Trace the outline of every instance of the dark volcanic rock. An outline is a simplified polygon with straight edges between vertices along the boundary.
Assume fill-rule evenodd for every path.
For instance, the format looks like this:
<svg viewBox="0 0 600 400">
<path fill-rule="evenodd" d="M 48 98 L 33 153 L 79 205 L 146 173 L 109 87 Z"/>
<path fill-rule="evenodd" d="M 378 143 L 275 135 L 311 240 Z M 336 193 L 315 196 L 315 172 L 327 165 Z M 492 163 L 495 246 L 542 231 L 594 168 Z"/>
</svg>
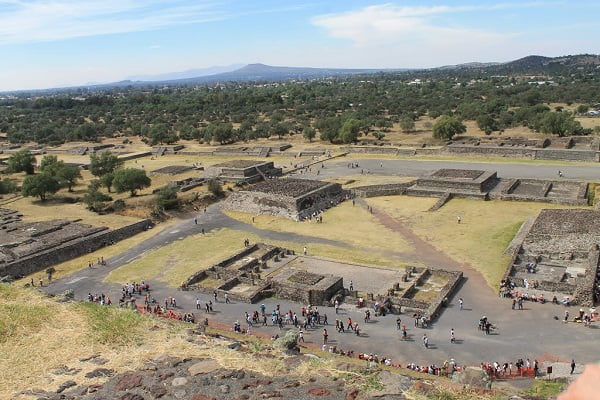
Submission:
<svg viewBox="0 0 600 400">
<path fill-rule="evenodd" d="M 77 385 L 77 383 L 71 380 L 70 380 L 61 384 L 57 390 L 56 389 L 56 393 L 61 393 L 67 389 Z"/>
<path fill-rule="evenodd" d="M 105 368 L 98 368 L 90 372 L 85 375 L 86 378 L 106 377 L 110 377 L 114 374 L 114 370 Z"/>
<path fill-rule="evenodd" d="M 71 400 L 151 400 L 155 399 L 208 400 L 294 399 L 299 400 L 354 400 L 372 398 L 384 398 L 397 399 L 401 393 L 394 390 L 411 386 L 399 375 L 394 389 L 385 391 L 385 395 L 380 397 L 378 393 L 360 392 L 341 380 L 336 380 L 318 375 L 305 380 L 299 380 L 294 377 L 283 374 L 278 376 L 266 376 L 255 372 L 223 368 L 213 360 L 201 359 L 186 360 L 162 356 L 148 364 L 138 371 L 128 372 L 112 377 L 102 385 L 77 387 L 70 391 L 60 394 L 55 393 L 53 397 Z M 380 379 L 394 382 L 394 374 L 383 374 Z M 109 373 L 100 368 L 89 374 Z M 155 364 L 156 370 L 146 368 L 151 364 Z"/>
<path fill-rule="evenodd" d="M 128 390 L 137 387 L 141 386 L 143 377 L 138 373 L 132 372 L 128 372 L 119 378 L 115 386 L 115 390 L 120 391 Z"/>
</svg>

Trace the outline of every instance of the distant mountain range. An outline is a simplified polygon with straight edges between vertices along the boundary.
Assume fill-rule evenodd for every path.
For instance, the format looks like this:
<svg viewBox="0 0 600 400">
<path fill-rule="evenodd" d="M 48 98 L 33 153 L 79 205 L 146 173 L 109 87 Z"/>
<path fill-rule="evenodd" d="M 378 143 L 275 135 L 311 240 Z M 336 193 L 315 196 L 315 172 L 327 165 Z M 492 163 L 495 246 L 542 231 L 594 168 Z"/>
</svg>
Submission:
<svg viewBox="0 0 600 400">
<path fill-rule="evenodd" d="M 93 86 L 124 86 L 128 85 L 141 86 L 151 84 L 193 84 L 223 82 L 262 81 L 282 81 L 287 80 L 320 78 L 349 75 L 407 71 L 409 69 L 358 69 L 324 68 L 273 66 L 257 63 L 229 69 L 234 66 L 224 67 L 216 67 L 150 76 L 145 77 L 139 80 L 129 79 L 123 81 Z M 193 75 L 193 71 L 203 71 L 199 74 Z M 220 69 L 219 73 L 213 72 Z"/>
<path fill-rule="evenodd" d="M 128 77 L 124 80 L 131 81 L 143 81 L 147 82 L 158 81 L 167 81 L 193 78 L 224 73 L 234 71 L 244 67 L 244 64 L 234 64 L 226 66 L 216 66 L 204 68 L 191 69 L 183 71 L 165 73 L 153 75 L 139 75 Z"/>
<path fill-rule="evenodd" d="M 332 68 L 317 68 L 272 66 L 258 63 L 245 65 L 237 64 L 226 66 L 220 66 L 153 75 L 138 75 L 119 82 L 83 85 L 89 89 L 108 89 L 112 87 L 166 85 L 205 84 L 220 82 L 245 82 L 254 81 L 261 82 L 310 79 L 354 75 L 365 75 L 378 73 L 419 72 L 440 72 L 445 73 L 474 71 L 488 75 L 499 74 L 544 75 L 569 73 L 575 70 L 593 70 L 600 69 L 600 55 L 583 54 L 558 57 L 548 57 L 533 55 L 509 62 L 503 63 L 484 63 L 474 62 L 428 69 L 408 69 L 404 68 L 390 69 L 354 69 Z M 42 90 L 46 92 L 56 90 Z"/>
<path fill-rule="evenodd" d="M 100 86 L 118 86 L 131 85 L 138 86 L 153 84 L 204 84 L 218 82 L 267 81 L 282 81 L 287 80 L 320 78 L 353 75 L 365 75 L 379 73 L 422 71 L 450 71 L 454 70 L 471 71 L 479 71 L 489 74 L 540 74 L 561 73 L 567 70 L 577 68 L 595 68 L 600 66 L 600 56 L 586 54 L 558 57 L 547 57 L 534 55 L 504 63 L 486 63 L 474 62 L 428 69 L 409 69 L 405 68 L 389 69 L 357 69 L 272 66 L 258 63 L 243 66 L 237 65 L 190 70 L 187 71 L 150 76 L 140 76 L 138 80 L 129 79 L 125 81 L 102 85 Z"/>
</svg>

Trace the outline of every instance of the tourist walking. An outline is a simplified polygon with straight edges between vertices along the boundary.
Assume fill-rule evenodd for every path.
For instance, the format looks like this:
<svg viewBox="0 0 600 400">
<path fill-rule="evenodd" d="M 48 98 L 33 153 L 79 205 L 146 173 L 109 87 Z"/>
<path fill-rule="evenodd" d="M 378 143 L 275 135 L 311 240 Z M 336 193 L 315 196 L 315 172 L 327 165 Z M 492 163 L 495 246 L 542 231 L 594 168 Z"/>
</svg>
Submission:
<svg viewBox="0 0 600 400">
<path fill-rule="evenodd" d="M 459 298 L 459 306 L 461 311 L 463 310 L 464 300 L 461 298 Z"/>
<path fill-rule="evenodd" d="M 573 374 L 576 366 L 575 360 L 573 358 L 570 365 L 571 368 L 570 373 L 571 374 Z"/>
<path fill-rule="evenodd" d="M 422 339 L 424 347 L 427 348 L 428 348 L 428 342 L 429 340 L 426 334 L 424 334 Z"/>
<path fill-rule="evenodd" d="M 450 341 L 451 343 L 455 343 L 455 332 L 453 328 L 451 328 L 450 335 Z"/>
</svg>

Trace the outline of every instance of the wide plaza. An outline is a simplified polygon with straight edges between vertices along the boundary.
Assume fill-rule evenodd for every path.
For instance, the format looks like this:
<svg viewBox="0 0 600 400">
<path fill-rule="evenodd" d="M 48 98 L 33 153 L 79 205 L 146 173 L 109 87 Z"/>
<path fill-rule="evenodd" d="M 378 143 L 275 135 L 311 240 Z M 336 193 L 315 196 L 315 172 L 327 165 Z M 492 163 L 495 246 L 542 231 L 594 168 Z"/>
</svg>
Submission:
<svg viewBox="0 0 600 400">
<path fill-rule="evenodd" d="M 389 357 L 400 363 L 440 364 L 453 357 L 459 364 L 478 365 L 482 362 L 513 362 L 519 358 L 551 361 L 577 359 L 579 364 L 595 361 L 593 352 L 588 351 L 598 338 L 597 326 L 585 327 L 581 324 L 560 322 L 566 307 L 561 305 L 526 302 L 523 310 L 512 310 L 510 299 L 500 298 L 481 272 L 482 267 L 458 260 L 431 240 L 417 233 L 380 203 L 359 199 L 351 207 L 356 207 L 356 216 L 368 215 L 412 249 L 381 250 L 384 255 L 418 265 L 463 272 L 464 279 L 436 321 L 426 329 L 414 327 L 412 314 L 390 315 L 372 318 L 367 324 L 363 322 L 364 311 L 351 300 L 342 304 L 337 317 L 333 307 L 319 306 L 319 312 L 327 314 L 330 327 L 329 343 L 343 349 Z M 208 234 L 226 229 L 266 242 L 276 241 L 296 244 L 299 249 L 307 245 L 307 258 L 313 266 L 319 258 L 311 259 L 313 246 L 331 246 L 337 244 L 343 249 L 344 237 L 323 237 L 306 231 L 295 233 L 285 229 L 269 229 L 268 225 L 252 222 L 252 213 L 246 219 L 228 215 L 218 202 L 197 215 L 198 224 L 194 224 L 193 217 L 161 231 L 149 239 L 108 260 L 106 266 L 94 265 L 50 284 L 46 290 L 57 295 L 67 289 L 73 289 L 77 300 L 84 300 L 89 293 L 109 295 L 114 302 L 119 298 L 123 284 L 105 280 L 110 273 L 126 266 L 134 260 L 151 256 L 153 251 L 191 236 L 199 235 L 202 229 Z M 295 178 L 341 180 L 357 172 L 356 168 L 348 168 L 348 164 L 356 162 L 374 179 L 424 176 L 439 168 L 496 170 L 503 177 L 555 179 L 557 167 L 550 165 L 536 165 L 532 167 L 515 163 L 500 163 L 492 166 L 474 163 L 364 159 L 347 157 L 324 162 L 322 167 L 304 172 Z M 153 297 L 160 303 L 169 297 L 176 297 L 178 312 L 194 312 L 198 318 L 205 318 L 204 310 L 196 310 L 197 297 L 203 303 L 213 299 L 209 294 L 192 291 L 182 291 L 164 281 L 140 272 L 136 281 L 145 280 L 151 284 Z M 214 306 L 214 312 L 207 315 L 210 321 L 230 324 L 244 320 L 244 315 L 259 309 L 260 303 L 252 304 L 233 301 L 227 305 L 220 295 Z M 351 279 L 357 291 L 375 291 L 378 287 L 373 278 L 378 274 L 370 274 L 363 269 L 353 270 L 351 263 L 334 273 L 342 275 L 346 288 Z M 305 304 L 274 298 L 262 300 L 268 312 L 279 306 L 283 312 L 292 311 L 298 313 Z M 591 180 L 594 176 L 596 167 L 576 165 L 561 168 L 568 177 Z M 346 322 L 349 317 L 360 324 L 362 333 L 358 337 L 350 333 L 336 333 L 333 327 L 336 317 Z M 497 328 L 491 335 L 486 335 L 476 327 L 481 316 L 487 316 Z M 306 333 L 306 341 L 320 345 L 322 325 Z M 408 339 L 403 341 L 395 323 L 398 316 L 408 328 Z M 476 222 L 463 217 L 460 229 L 475 229 Z M 281 334 L 276 326 L 252 328 L 270 334 Z M 335 212 L 335 207 L 323 213 L 324 224 L 329 223 L 328 213 Z M 425 333 L 429 339 L 429 349 L 424 348 L 421 339 Z M 450 330 L 455 330 L 456 342 L 450 343 Z M 391 275 L 399 271 L 398 265 L 390 265 Z M 289 222 L 285 224 L 311 224 L 315 222 Z M 458 306 L 459 298 L 464 300 L 463 310 Z M 571 307 L 570 311 L 575 314 L 579 309 Z M 378 237 L 368 238 L 376 243 Z M 479 243 L 483 249 L 487 243 Z M 355 251 L 349 246 L 348 253 Z"/>
</svg>

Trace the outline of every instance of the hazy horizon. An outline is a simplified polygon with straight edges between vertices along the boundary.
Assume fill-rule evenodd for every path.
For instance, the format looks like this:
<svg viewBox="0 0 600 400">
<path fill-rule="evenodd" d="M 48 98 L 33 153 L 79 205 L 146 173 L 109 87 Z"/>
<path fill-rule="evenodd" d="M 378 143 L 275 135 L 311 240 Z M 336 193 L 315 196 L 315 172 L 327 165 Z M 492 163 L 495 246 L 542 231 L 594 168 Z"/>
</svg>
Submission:
<svg viewBox="0 0 600 400">
<path fill-rule="evenodd" d="M 549 57 L 587 53 L 600 53 L 596 38 L 600 28 L 596 21 L 600 6 L 597 2 L 582 1 L 575 4 L 564 1 L 398 1 L 335 0 L 324 2 L 287 1 L 284 5 L 274 0 L 263 1 L 258 4 L 240 1 L 215 2 L 200 0 L 34 0 L 30 1 L 0 0 L 0 54 L 4 55 L 3 72 L 0 76 L 0 91 L 39 89 L 121 81 L 129 77 L 158 75 L 237 64 L 242 65 L 257 63 L 280 66 L 331 68 L 428 68 L 472 62 L 505 62 L 536 54 Z"/>
</svg>

